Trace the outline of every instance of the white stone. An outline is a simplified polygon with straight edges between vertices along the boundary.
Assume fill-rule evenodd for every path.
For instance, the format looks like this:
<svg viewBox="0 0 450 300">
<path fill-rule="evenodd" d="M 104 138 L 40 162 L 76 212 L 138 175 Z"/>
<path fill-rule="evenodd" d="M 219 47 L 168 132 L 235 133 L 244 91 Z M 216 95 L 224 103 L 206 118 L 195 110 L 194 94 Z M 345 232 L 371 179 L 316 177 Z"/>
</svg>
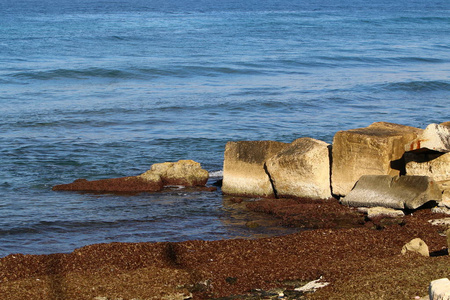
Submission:
<svg viewBox="0 0 450 300">
<path fill-rule="evenodd" d="M 313 292 L 320 288 L 324 287 L 330 284 L 331 283 L 325 282 L 321 282 L 320 283 L 321 279 L 320 277 L 319 279 L 312 281 L 301 287 L 293 289 L 296 291 L 309 292 Z"/>
<path fill-rule="evenodd" d="M 415 139 L 411 142 L 405 145 L 405 150 L 410 151 L 426 149 L 432 150 L 440 152 L 450 152 L 450 127 L 440 124 L 429 124 L 423 132 Z"/>
<path fill-rule="evenodd" d="M 450 280 L 447 278 L 443 278 L 432 281 L 429 286 L 429 296 L 430 300 L 450 300 Z"/>
<path fill-rule="evenodd" d="M 434 207 L 430 210 L 434 213 L 446 214 L 450 215 L 450 208 L 437 206 L 438 207 Z"/>
<path fill-rule="evenodd" d="M 401 210 L 394 209 L 382 207 L 373 207 L 368 209 L 367 213 L 367 217 L 370 219 L 381 216 L 385 217 L 389 217 L 393 218 L 398 217 L 404 217 L 405 215 L 403 211 Z"/>
<path fill-rule="evenodd" d="M 450 218 L 444 218 L 440 219 L 434 219 L 427 221 L 433 225 L 440 226 L 450 226 Z"/>
<path fill-rule="evenodd" d="M 420 254 L 420 255 L 428 257 L 429 255 L 429 249 L 425 242 L 421 239 L 419 238 L 415 238 L 403 246 L 401 253 L 404 255 L 408 252 L 412 252 Z"/>
</svg>

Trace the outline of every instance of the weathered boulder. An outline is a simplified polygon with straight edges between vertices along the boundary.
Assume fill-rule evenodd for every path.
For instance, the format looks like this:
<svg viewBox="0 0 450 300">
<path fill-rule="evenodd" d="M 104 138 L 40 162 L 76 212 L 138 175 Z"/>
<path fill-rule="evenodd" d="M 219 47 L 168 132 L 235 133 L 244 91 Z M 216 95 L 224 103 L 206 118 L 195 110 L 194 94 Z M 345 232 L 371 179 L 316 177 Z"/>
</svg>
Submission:
<svg viewBox="0 0 450 300">
<path fill-rule="evenodd" d="M 450 280 L 447 278 L 442 278 L 440 279 L 434 280 L 430 283 L 429 288 L 429 299 L 432 300 L 450 300 Z"/>
<path fill-rule="evenodd" d="M 62 190 L 69 191 L 77 191 L 92 192 L 107 193 L 111 192 L 116 193 L 128 193 L 151 192 L 161 191 L 165 185 L 181 185 L 190 187 L 197 186 L 204 186 L 209 176 L 207 171 L 201 168 L 199 163 L 189 160 L 182 160 L 175 163 L 168 163 L 156 164 L 148 171 L 140 175 L 136 176 L 89 181 L 85 179 L 76 179 L 73 183 L 57 185 L 51 189 L 58 191 Z"/>
<path fill-rule="evenodd" d="M 280 142 L 270 141 L 240 141 L 236 142 L 228 142 L 225 147 L 223 173 L 222 193 L 231 195 L 271 197 L 275 195 L 271 181 L 265 169 L 265 163 L 268 159 L 290 145 L 289 144 Z"/>
<path fill-rule="evenodd" d="M 179 185 L 191 187 L 194 186 L 204 186 L 209 178 L 209 174 L 207 170 L 202 169 L 200 163 L 196 162 L 192 160 L 181 160 L 177 162 L 169 162 L 153 164 L 150 170 L 140 175 L 140 177 L 145 178 L 156 175 L 161 177 L 164 186 L 175 185 Z"/>
<path fill-rule="evenodd" d="M 429 255 L 429 249 L 427 245 L 423 240 L 419 238 L 415 238 L 403 246 L 401 252 L 404 256 L 407 252 L 411 252 L 415 253 L 428 257 Z"/>
<path fill-rule="evenodd" d="M 429 124 L 426 128 L 417 138 L 410 142 L 405 144 L 405 151 L 428 150 L 432 150 L 440 152 L 450 152 L 450 125 L 448 125 L 449 122 L 439 124 Z"/>
<path fill-rule="evenodd" d="M 274 188 L 278 197 L 303 197 L 317 199 L 322 199 L 331 198 L 330 175 L 330 169 L 329 144 L 321 141 L 310 138 L 299 138 L 282 150 L 267 160 L 266 164 L 267 170 L 273 183 Z"/>
<path fill-rule="evenodd" d="M 442 194 L 437 185 L 432 179 L 426 176 L 396 176 L 392 177 L 388 175 L 365 175 L 360 178 L 352 191 L 348 195 L 341 199 L 341 202 L 346 205 L 359 207 L 361 206 L 372 207 L 379 206 L 397 209 L 415 209 L 432 200 L 438 202 L 441 200 Z"/>
<path fill-rule="evenodd" d="M 385 122 L 376 122 L 365 128 L 354 129 L 345 131 L 340 131 L 336 133 L 333 140 L 332 157 L 332 174 L 331 178 L 333 194 L 343 196 L 350 192 L 358 179 L 364 175 L 400 175 L 400 170 L 405 167 L 402 158 L 405 151 L 404 145 L 417 137 L 422 130 L 417 128 Z"/>
</svg>

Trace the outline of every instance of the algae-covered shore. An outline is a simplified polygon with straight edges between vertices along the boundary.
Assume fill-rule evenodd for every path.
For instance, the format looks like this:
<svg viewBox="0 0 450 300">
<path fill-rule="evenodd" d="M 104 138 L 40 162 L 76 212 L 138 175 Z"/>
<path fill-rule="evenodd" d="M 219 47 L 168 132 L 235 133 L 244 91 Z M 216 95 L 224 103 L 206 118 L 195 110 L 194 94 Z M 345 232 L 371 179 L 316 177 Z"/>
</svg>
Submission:
<svg viewBox="0 0 450 300">
<path fill-rule="evenodd" d="M 294 289 L 297 285 L 320 278 L 329 285 L 316 291 L 292 299 L 408 299 L 425 296 L 430 280 L 450 276 L 450 259 L 443 227 L 431 225 L 428 220 L 444 217 L 424 208 L 404 217 L 402 222 L 384 227 L 375 226 L 370 222 L 348 226 L 336 226 L 354 212 L 349 208 L 336 210 L 336 202 L 330 200 L 319 204 L 322 209 L 332 211 L 323 222 L 315 220 L 315 230 L 309 230 L 290 235 L 250 240 L 189 241 L 174 243 L 117 243 L 89 245 L 67 254 L 33 255 L 12 254 L 0 259 L 0 293 L 3 299 L 210 299 L 225 297 L 229 299 L 273 299 L 268 296 L 245 296 L 258 289 L 268 291 L 278 288 L 287 291 Z M 417 237 L 423 239 L 429 247 L 430 258 L 411 254 L 401 255 L 402 245 Z M 308 204 L 300 201 L 296 204 L 290 201 L 290 210 L 308 210 Z M 283 223 L 295 223 L 288 214 L 284 214 Z M 280 216 L 280 211 L 265 211 Z"/>
</svg>

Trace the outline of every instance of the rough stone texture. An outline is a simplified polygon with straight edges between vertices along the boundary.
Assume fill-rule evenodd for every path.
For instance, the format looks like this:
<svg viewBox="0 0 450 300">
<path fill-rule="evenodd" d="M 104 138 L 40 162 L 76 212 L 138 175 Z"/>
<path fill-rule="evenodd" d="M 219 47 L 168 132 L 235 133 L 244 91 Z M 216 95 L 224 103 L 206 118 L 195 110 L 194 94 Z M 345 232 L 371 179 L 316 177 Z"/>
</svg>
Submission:
<svg viewBox="0 0 450 300">
<path fill-rule="evenodd" d="M 406 171 L 406 175 L 416 175 L 427 176 L 431 177 L 440 185 L 443 190 L 446 187 L 450 188 L 449 184 L 450 178 L 450 153 L 445 153 L 445 154 L 433 152 L 426 152 L 422 153 L 405 153 Z"/>
<path fill-rule="evenodd" d="M 209 174 L 207 170 L 202 169 L 200 163 L 196 162 L 192 160 L 181 160 L 177 162 L 169 162 L 154 164 L 152 165 L 150 170 L 140 175 L 141 177 L 146 178 L 156 175 L 161 177 L 163 182 L 163 186 L 172 185 L 179 185 L 192 187 L 193 186 L 204 186 L 209 178 Z"/>
<path fill-rule="evenodd" d="M 446 214 L 450 215 L 450 209 L 446 207 L 442 207 L 438 206 L 437 207 L 433 207 L 431 210 L 433 213 Z"/>
<path fill-rule="evenodd" d="M 389 208 L 381 207 L 372 207 L 368 209 L 367 214 L 367 218 L 372 219 L 378 217 L 388 217 L 393 218 L 406 216 L 402 210 L 398 210 Z"/>
<path fill-rule="evenodd" d="M 448 181 L 444 184 L 443 185 L 441 181 L 440 183 L 444 190 L 443 193 L 442 198 L 442 202 L 439 204 L 442 206 L 446 206 L 444 207 L 450 208 L 450 181 Z"/>
<path fill-rule="evenodd" d="M 160 177 L 154 177 L 151 181 L 137 176 L 127 177 L 108 179 L 89 181 L 85 179 L 76 179 L 73 183 L 57 185 L 51 189 L 55 191 L 80 191 L 87 192 L 110 193 L 128 193 L 151 192 L 162 191 L 163 185 Z"/>
<path fill-rule="evenodd" d="M 233 195 L 270 197 L 274 197 L 274 191 L 269 177 L 265 169 L 265 163 L 268 159 L 288 146 L 290 144 L 272 141 L 240 141 L 236 142 L 228 142 L 225 147 L 223 173 L 223 177 L 222 192 L 226 194 Z"/>
<path fill-rule="evenodd" d="M 445 190 L 442 197 L 442 201 L 440 202 L 438 206 L 443 207 L 450 208 L 450 190 Z"/>
<path fill-rule="evenodd" d="M 417 253 L 423 256 L 428 257 L 429 255 L 429 249 L 427 245 L 423 240 L 419 238 L 415 238 L 403 246 L 401 253 L 404 255 L 409 251 L 415 253 Z"/>
<path fill-rule="evenodd" d="M 433 219 L 428 221 L 433 225 L 438 226 L 446 226 L 450 227 L 450 218 L 444 218 L 442 219 Z"/>
<path fill-rule="evenodd" d="M 388 175 L 365 175 L 360 178 L 355 187 L 348 195 L 340 201 L 346 205 L 359 207 L 360 206 L 373 207 L 377 206 L 388 207 L 398 209 L 415 209 L 432 200 L 438 202 L 441 200 L 442 195 L 437 185 L 433 180 L 426 176 L 398 176 L 392 177 Z"/>
<path fill-rule="evenodd" d="M 402 167 L 401 159 L 405 151 L 404 145 L 417 137 L 422 130 L 417 128 L 390 123 L 382 122 L 378 122 L 364 128 L 336 132 L 333 141 L 332 158 L 332 190 L 333 194 L 343 196 L 347 194 L 353 187 L 358 179 L 364 175 L 400 175 L 400 171 Z"/>
<path fill-rule="evenodd" d="M 406 143 L 405 148 L 406 151 L 427 150 L 425 149 L 432 150 L 442 152 L 450 152 L 450 126 L 446 125 L 448 122 L 441 124 L 429 124 L 423 132 L 415 139 L 411 143 Z"/>
<path fill-rule="evenodd" d="M 321 141 L 310 138 L 299 138 L 281 151 L 267 160 L 266 167 L 272 181 L 278 197 L 303 197 L 317 199 L 322 199 L 331 198 L 330 175 L 330 169 L 329 144 Z"/>
<path fill-rule="evenodd" d="M 414 152 L 405 153 L 406 171 L 406 175 L 421 175 L 433 178 L 442 192 L 442 201 L 439 206 L 450 208 L 450 153 L 443 154 L 436 152 L 426 151 L 422 153 L 412 153 Z"/>
<path fill-rule="evenodd" d="M 447 242 L 448 253 L 450 256 L 450 227 L 446 230 Z"/>
<path fill-rule="evenodd" d="M 429 299 L 432 300 L 450 300 L 450 280 L 447 278 L 443 278 L 432 281 L 429 286 Z"/>
</svg>

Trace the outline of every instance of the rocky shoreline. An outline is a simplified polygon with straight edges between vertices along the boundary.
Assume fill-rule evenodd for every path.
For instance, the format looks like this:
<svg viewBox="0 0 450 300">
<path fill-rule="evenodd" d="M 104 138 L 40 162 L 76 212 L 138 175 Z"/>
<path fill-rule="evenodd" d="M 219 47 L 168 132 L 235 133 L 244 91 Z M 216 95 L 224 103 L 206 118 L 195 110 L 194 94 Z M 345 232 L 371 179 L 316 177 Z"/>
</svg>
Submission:
<svg viewBox="0 0 450 300">
<path fill-rule="evenodd" d="M 90 245 L 66 254 L 36 255 L 12 254 L 0 259 L 0 294 L 6 299 L 250 299 L 419 299 L 427 295 L 428 284 L 437 278 L 450 277 L 450 257 L 449 253 L 450 234 L 448 217 L 450 184 L 450 122 L 429 125 L 425 130 L 394 124 L 379 122 L 368 127 L 336 133 L 333 146 L 310 138 L 301 138 L 290 144 L 270 141 L 229 142 L 225 149 L 224 172 L 222 191 L 235 203 L 244 203 L 246 209 L 272 215 L 279 219 L 281 225 L 308 229 L 295 234 L 251 240 L 190 241 L 174 243 L 118 243 Z M 171 185 L 181 185 L 195 189 L 214 190 L 216 187 L 205 187 L 209 175 L 197 162 L 184 160 L 174 163 L 154 164 L 150 170 L 138 176 L 90 181 L 82 179 L 53 187 L 54 191 L 115 192 L 121 193 L 158 192 Z M 414 239 L 427 246 L 426 251 L 405 251 L 404 245 Z M 323 283 L 324 287 L 313 293 L 301 287 L 309 282 Z M 256 202 L 237 196 L 260 197 Z"/>
</svg>

